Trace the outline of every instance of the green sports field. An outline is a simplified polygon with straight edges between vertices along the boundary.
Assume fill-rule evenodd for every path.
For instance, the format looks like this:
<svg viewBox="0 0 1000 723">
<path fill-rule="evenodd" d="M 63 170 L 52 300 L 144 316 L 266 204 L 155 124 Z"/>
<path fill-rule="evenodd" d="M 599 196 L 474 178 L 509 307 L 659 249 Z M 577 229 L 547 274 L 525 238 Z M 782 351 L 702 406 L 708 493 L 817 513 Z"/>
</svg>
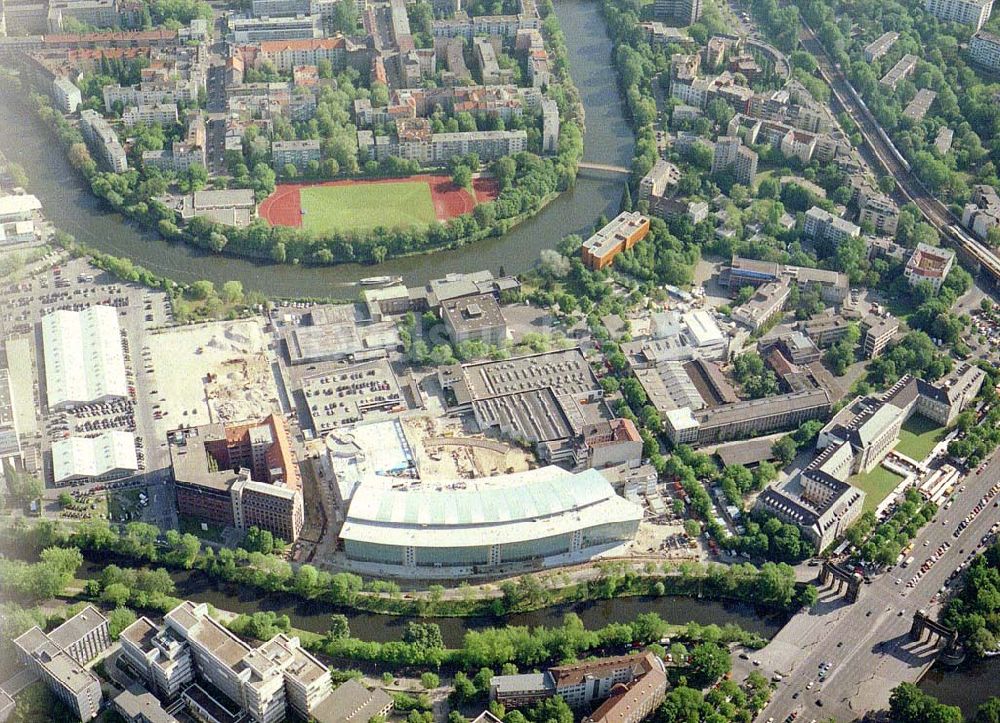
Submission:
<svg viewBox="0 0 1000 723">
<path fill-rule="evenodd" d="M 863 511 L 875 510 L 879 503 L 902 481 L 903 477 L 880 466 L 865 474 L 861 474 L 850 477 L 848 482 L 864 491 L 866 495 L 863 507 Z"/>
<path fill-rule="evenodd" d="M 429 183 L 422 181 L 409 181 L 396 183 L 374 184 L 351 184 L 332 186 L 308 186 L 300 189 L 300 201 L 303 212 L 302 225 L 304 229 L 319 233 L 338 230 L 366 230 L 381 226 L 389 228 L 401 228 L 434 223 L 437 219 Z"/>
</svg>

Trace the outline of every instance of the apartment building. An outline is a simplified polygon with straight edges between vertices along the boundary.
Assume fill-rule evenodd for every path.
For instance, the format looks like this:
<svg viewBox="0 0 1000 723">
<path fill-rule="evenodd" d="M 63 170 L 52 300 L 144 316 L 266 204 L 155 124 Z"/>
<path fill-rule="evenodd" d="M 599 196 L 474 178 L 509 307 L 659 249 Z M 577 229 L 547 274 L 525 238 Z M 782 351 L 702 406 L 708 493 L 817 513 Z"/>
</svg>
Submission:
<svg viewBox="0 0 1000 723">
<path fill-rule="evenodd" d="M 849 238 L 855 238 L 860 236 L 861 229 L 853 223 L 835 216 L 829 212 L 814 205 L 805 214 L 804 234 L 813 239 L 826 241 L 832 244 L 837 244 Z"/>
<path fill-rule="evenodd" d="M 81 721 L 88 721 L 96 717 L 101 708 L 102 698 L 100 679 L 84 666 L 111 646 L 108 619 L 94 607 L 90 605 L 46 635 L 37 625 L 13 640 L 19 661 L 38 675 L 61 701 L 70 708 Z"/>
<path fill-rule="evenodd" d="M 716 141 L 711 169 L 712 175 L 725 171 L 732 172 L 735 182 L 749 187 L 753 184 L 756 174 L 758 162 L 758 154 L 749 148 L 745 147 L 741 139 L 733 136 L 721 136 Z"/>
<path fill-rule="evenodd" d="M 182 173 L 191 167 L 196 165 L 207 166 L 207 127 L 204 116 L 199 113 L 193 113 L 188 123 L 187 132 L 183 141 L 174 141 L 169 150 L 144 151 L 142 156 L 143 164 L 158 168 L 165 171 L 172 171 L 176 173 Z"/>
<path fill-rule="evenodd" d="M 864 318 L 861 323 L 862 341 L 863 348 L 866 358 L 873 359 L 881 355 L 881 354 L 892 340 L 899 328 L 899 320 L 889 314 L 880 316 L 870 315 Z"/>
<path fill-rule="evenodd" d="M 256 18 L 231 15 L 226 20 L 231 42 L 238 44 L 254 44 L 259 42 L 318 38 L 323 37 L 322 17 L 318 15 L 300 15 L 290 17 L 266 17 Z"/>
<path fill-rule="evenodd" d="M 312 719 L 332 692 L 330 674 L 326 667 L 302 648 L 298 638 L 280 634 L 256 648 L 249 646 L 209 615 L 207 605 L 185 601 L 164 616 L 165 629 L 175 639 L 185 641 L 197 679 L 208 683 L 257 723 L 276 723 L 286 718 L 289 707 L 303 719 Z M 195 704 L 204 692 L 196 682 L 183 692 L 186 699 Z"/>
<path fill-rule="evenodd" d="M 63 77 L 56 77 L 52 83 L 53 97 L 57 108 L 66 113 L 75 113 L 79 108 L 82 102 L 82 97 L 79 88 L 71 81 L 67 78 Z"/>
<path fill-rule="evenodd" d="M 870 223 L 876 234 L 894 236 L 896 232 L 899 218 L 899 209 L 895 202 L 888 196 L 879 194 L 866 196 L 863 204 L 860 208 L 859 220 L 861 224 Z"/>
<path fill-rule="evenodd" d="M 902 115 L 914 121 L 920 121 L 926 116 L 937 95 L 935 91 L 925 88 L 920 88 L 912 99 L 904 109 Z"/>
<path fill-rule="evenodd" d="M 898 39 L 900 33 L 893 31 L 889 31 L 884 33 L 877 39 L 868 45 L 864 50 L 864 54 L 866 62 L 871 63 L 885 55 L 888 52 Z"/>
<path fill-rule="evenodd" d="M 93 110 L 87 109 L 81 111 L 81 132 L 92 149 L 96 151 L 99 160 L 110 170 L 117 173 L 122 173 L 128 170 L 128 163 L 125 151 L 112 127 L 100 114 Z"/>
<path fill-rule="evenodd" d="M 322 60 L 329 61 L 334 69 L 343 69 L 346 61 L 346 39 L 340 36 L 325 38 L 309 38 L 263 41 L 256 47 L 260 60 L 270 62 L 278 71 L 289 72 L 300 65 L 317 65 Z"/>
<path fill-rule="evenodd" d="M 558 695 L 573 709 L 585 708 L 599 701 L 603 701 L 615 694 L 618 687 L 636 682 L 654 671 L 663 675 L 664 695 L 666 678 L 664 662 L 652 653 L 640 655 L 626 655 L 604 658 L 572 665 L 554 666 L 541 673 L 494 676 L 490 682 L 490 698 L 510 707 L 519 707 Z M 655 699 L 655 691 L 649 696 Z"/>
<path fill-rule="evenodd" d="M 970 201 L 963 209 L 962 224 L 981 240 L 986 240 L 991 229 L 1000 226 L 1000 195 L 991 185 L 978 184 L 973 187 L 973 191 Z"/>
<path fill-rule="evenodd" d="M 913 73 L 919 58 L 912 54 L 906 54 L 887 72 L 879 82 L 892 90 L 896 89 L 898 83 Z"/>
<path fill-rule="evenodd" d="M 79 23 L 100 28 L 118 28 L 120 17 L 116 0 L 50 0 L 48 4 L 47 20 L 48 30 L 53 33 L 63 32 L 66 19 L 72 19 Z"/>
<path fill-rule="evenodd" d="M 593 270 L 600 270 L 610 265 L 618 254 L 631 248 L 648 234 L 650 219 L 636 212 L 623 212 L 614 219 L 587 239 L 581 247 L 581 257 L 584 264 Z"/>
<path fill-rule="evenodd" d="M 702 0 L 655 0 L 654 7 L 654 17 L 659 21 L 676 26 L 689 26 L 699 21 L 702 13 Z"/>
<path fill-rule="evenodd" d="M 911 255 L 904 269 L 904 274 L 911 286 L 921 282 L 927 282 L 932 286 L 935 292 L 939 290 L 954 263 L 955 253 L 949 250 L 919 243 Z"/>
<path fill-rule="evenodd" d="M 554 154 L 558 152 L 558 142 L 560 130 L 560 120 L 558 106 L 555 101 L 549 98 L 544 98 L 542 102 L 543 127 L 542 132 L 542 149 L 543 153 Z"/>
<path fill-rule="evenodd" d="M 657 159 L 653 167 L 640 181 L 638 189 L 639 200 L 648 200 L 652 197 L 663 197 L 670 186 L 676 186 L 680 180 L 681 174 L 676 165 L 662 159 Z"/>
<path fill-rule="evenodd" d="M 989 19 L 993 8 L 993 0 L 925 0 L 924 10 L 940 19 L 974 26 L 974 31 L 979 31 Z"/>
<path fill-rule="evenodd" d="M 139 123 L 168 125 L 178 123 L 178 112 L 176 103 L 156 103 L 152 104 L 143 104 L 127 107 L 124 111 L 122 117 L 125 126 L 131 128 Z"/>
<path fill-rule="evenodd" d="M 668 681 L 662 661 L 654 656 L 648 663 L 648 670 L 629 683 L 619 684 L 613 688 L 610 696 L 592 713 L 583 719 L 583 723 L 640 723 L 653 713 L 664 700 L 668 686 Z"/>
<path fill-rule="evenodd" d="M 287 165 L 293 165 L 300 171 L 304 170 L 310 161 L 321 161 L 321 148 L 319 140 L 309 139 L 310 140 L 273 141 L 271 145 L 272 159 L 274 168 L 280 171 Z"/>
<path fill-rule="evenodd" d="M 994 33 L 981 30 L 972 36 L 968 45 L 968 55 L 971 61 L 983 68 L 994 71 L 1000 70 L 1000 36 Z"/>
</svg>

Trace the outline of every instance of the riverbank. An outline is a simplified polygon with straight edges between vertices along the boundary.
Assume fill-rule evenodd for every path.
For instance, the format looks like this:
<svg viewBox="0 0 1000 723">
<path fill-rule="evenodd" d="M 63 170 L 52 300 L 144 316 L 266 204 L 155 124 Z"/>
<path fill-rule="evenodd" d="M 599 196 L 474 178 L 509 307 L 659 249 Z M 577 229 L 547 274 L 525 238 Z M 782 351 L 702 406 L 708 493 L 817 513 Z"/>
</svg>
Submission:
<svg viewBox="0 0 1000 723">
<path fill-rule="evenodd" d="M 47 219 L 83 244 L 112 255 L 130 259 L 155 274 L 184 284 L 205 278 L 219 287 L 228 280 L 241 280 L 246 291 L 259 291 L 270 297 L 355 299 L 358 293 L 357 279 L 373 274 L 373 267 L 351 263 L 333 267 L 292 266 L 232 257 L 221 257 L 185 244 L 168 241 L 129 222 L 103 205 L 87 188 L 40 121 L 20 103 L 0 102 L 0 148 L 13 160 L 29 170 L 28 190 L 41 199 Z M 583 174 L 572 189 L 562 193 L 533 216 L 513 226 L 506 233 L 452 249 L 387 261 L 378 266 L 378 274 L 401 276 L 407 285 L 418 286 L 448 273 L 482 269 L 518 274 L 533 268 L 542 249 L 554 247 L 558 240 L 570 233 L 588 234 L 601 215 L 614 216 L 620 207 L 625 177 L 599 178 Z M 611 47 L 597 3 L 592 0 L 558 0 L 555 9 L 566 44 L 570 71 L 580 95 L 586 120 L 583 161 L 625 167 L 631 158 L 634 137 L 623 115 L 611 58 Z"/>
</svg>

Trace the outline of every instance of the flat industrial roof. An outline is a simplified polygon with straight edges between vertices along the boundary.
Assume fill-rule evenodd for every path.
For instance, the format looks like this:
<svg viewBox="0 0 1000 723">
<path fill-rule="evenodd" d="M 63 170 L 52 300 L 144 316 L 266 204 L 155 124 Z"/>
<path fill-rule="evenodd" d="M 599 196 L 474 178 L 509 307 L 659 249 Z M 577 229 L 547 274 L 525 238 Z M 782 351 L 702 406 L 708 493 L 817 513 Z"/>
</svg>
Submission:
<svg viewBox="0 0 1000 723">
<path fill-rule="evenodd" d="M 362 482 L 350 505 L 341 536 L 345 540 L 382 544 L 411 544 L 422 547 L 454 547 L 509 543 L 571 533 L 585 527 L 614 522 L 639 521 L 643 515 L 641 507 L 618 496 L 609 483 L 598 471 L 591 469 L 575 474 L 554 465 L 513 474 L 475 480 L 457 480 L 437 483 L 436 489 L 397 489 L 405 480 L 372 477 Z"/>
<path fill-rule="evenodd" d="M 134 471 L 138 469 L 134 435 L 120 430 L 108 430 L 95 437 L 70 437 L 58 440 L 52 443 L 53 475 L 55 483 L 68 479 L 79 477 L 99 477 L 115 471 Z"/>
<path fill-rule="evenodd" d="M 111 396 L 127 397 L 126 373 L 117 310 L 109 306 L 97 305 L 80 311 L 58 310 L 43 317 L 42 321 L 46 390 L 49 407 L 67 403 L 85 403 Z"/>
</svg>

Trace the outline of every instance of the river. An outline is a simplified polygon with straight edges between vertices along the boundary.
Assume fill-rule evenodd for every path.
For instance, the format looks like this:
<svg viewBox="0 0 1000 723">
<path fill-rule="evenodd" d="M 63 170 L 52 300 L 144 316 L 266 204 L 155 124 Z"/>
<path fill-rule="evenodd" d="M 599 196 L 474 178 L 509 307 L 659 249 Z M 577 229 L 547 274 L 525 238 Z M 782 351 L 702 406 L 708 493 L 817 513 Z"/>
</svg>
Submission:
<svg viewBox="0 0 1000 723">
<path fill-rule="evenodd" d="M 643 612 L 655 612 L 668 622 L 682 624 L 692 622 L 723 625 L 731 623 L 770 638 L 787 622 L 785 614 L 738 603 L 727 603 L 683 597 L 635 597 L 559 605 L 532 612 L 503 617 L 419 618 L 423 621 L 439 624 L 446 646 L 460 646 L 466 630 L 507 625 L 520 626 L 558 626 L 567 612 L 577 613 L 588 629 L 600 628 L 612 622 L 629 622 Z M 400 639 L 405 623 L 415 618 L 363 612 L 347 608 L 340 608 L 324 602 L 304 600 L 294 595 L 282 593 L 266 593 L 245 586 L 218 581 L 199 571 L 171 571 L 178 597 L 209 603 L 218 608 L 237 613 L 250 613 L 266 610 L 288 615 L 294 628 L 325 634 L 329 626 L 331 614 L 339 612 L 348 616 L 352 634 L 361 639 L 383 642 Z M 82 580 L 99 577 L 107 562 L 86 561 L 76 576 Z"/>
<path fill-rule="evenodd" d="M 25 168 L 30 179 L 28 190 L 41 200 L 45 215 L 53 224 L 100 251 L 130 258 L 156 273 L 184 283 L 204 278 L 219 284 L 232 279 L 241 281 L 247 290 L 254 289 L 275 297 L 356 297 L 355 280 L 378 273 L 402 276 L 407 285 L 419 285 L 448 273 L 488 268 L 496 273 L 502 265 L 508 274 L 526 271 L 538 260 L 539 252 L 569 233 L 587 234 L 601 214 L 616 215 L 622 196 L 624 178 L 582 171 L 573 190 L 561 195 L 534 217 L 518 225 L 501 237 L 479 241 L 457 249 L 391 260 L 375 268 L 350 264 L 331 267 L 308 267 L 262 263 L 237 258 L 211 255 L 189 246 L 163 240 L 157 235 L 126 223 L 94 197 L 68 162 L 63 150 L 25 105 L 0 94 L 0 151 Z M 556 11 L 566 38 L 573 79 L 581 92 L 586 118 L 584 161 L 628 167 L 635 138 L 623 113 L 611 60 L 612 48 L 596 3 L 591 0 L 557 0 Z"/>
</svg>

